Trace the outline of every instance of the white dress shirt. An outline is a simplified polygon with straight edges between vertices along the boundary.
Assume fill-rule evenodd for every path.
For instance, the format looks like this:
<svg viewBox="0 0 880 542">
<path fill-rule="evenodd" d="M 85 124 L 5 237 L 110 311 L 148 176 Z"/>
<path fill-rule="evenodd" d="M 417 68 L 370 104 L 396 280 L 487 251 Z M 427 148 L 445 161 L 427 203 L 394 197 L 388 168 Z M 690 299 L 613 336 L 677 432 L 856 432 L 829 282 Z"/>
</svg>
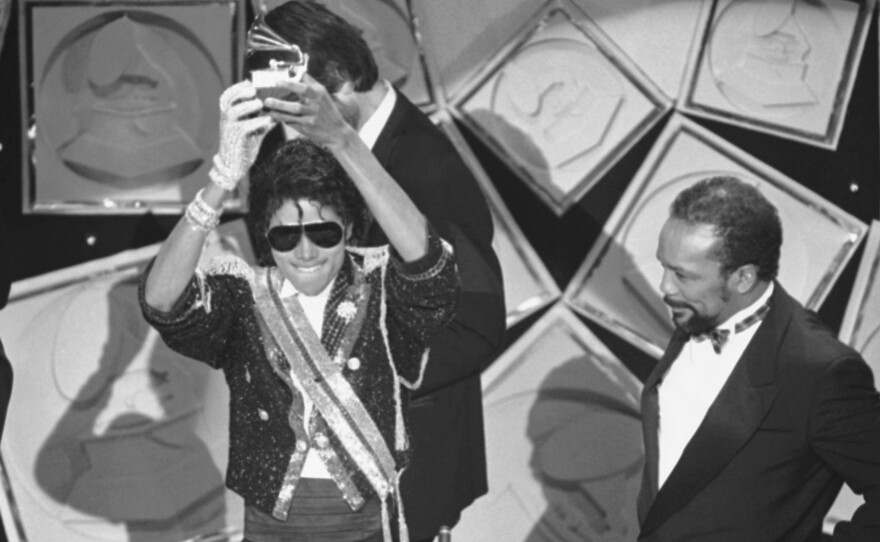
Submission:
<svg viewBox="0 0 880 542">
<path fill-rule="evenodd" d="M 380 103 L 376 110 L 364 124 L 359 131 L 359 135 L 369 148 L 372 150 L 382 130 L 385 126 L 389 118 L 396 103 L 397 98 L 395 88 L 385 80 L 381 81 L 385 86 L 387 91 L 383 99 Z"/>
<path fill-rule="evenodd" d="M 746 318 L 766 303 L 773 291 L 772 282 L 765 292 L 751 305 L 735 314 L 717 328 L 730 330 L 729 338 L 719 354 L 715 352 L 709 340 L 698 341 L 692 338 L 686 344 L 663 378 L 658 388 L 659 406 L 659 429 L 658 488 L 662 486 L 682 455 L 684 449 L 695 433 L 761 323 L 756 323 L 738 333 L 733 332 L 735 324 Z"/>
</svg>

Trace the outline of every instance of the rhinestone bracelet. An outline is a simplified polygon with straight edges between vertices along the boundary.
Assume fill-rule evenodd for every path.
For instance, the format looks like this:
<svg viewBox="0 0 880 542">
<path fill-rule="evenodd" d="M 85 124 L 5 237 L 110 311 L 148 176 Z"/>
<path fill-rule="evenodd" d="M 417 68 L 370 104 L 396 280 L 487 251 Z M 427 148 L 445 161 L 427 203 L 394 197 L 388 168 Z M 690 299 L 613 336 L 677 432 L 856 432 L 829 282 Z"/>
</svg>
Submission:
<svg viewBox="0 0 880 542">
<path fill-rule="evenodd" d="M 212 231 L 219 223 L 222 209 L 215 209 L 205 202 L 202 197 L 202 193 L 204 189 L 198 191 L 193 201 L 186 207 L 185 218 L 188 223 L 196 229 L 205 232 Z"/>
</svg>

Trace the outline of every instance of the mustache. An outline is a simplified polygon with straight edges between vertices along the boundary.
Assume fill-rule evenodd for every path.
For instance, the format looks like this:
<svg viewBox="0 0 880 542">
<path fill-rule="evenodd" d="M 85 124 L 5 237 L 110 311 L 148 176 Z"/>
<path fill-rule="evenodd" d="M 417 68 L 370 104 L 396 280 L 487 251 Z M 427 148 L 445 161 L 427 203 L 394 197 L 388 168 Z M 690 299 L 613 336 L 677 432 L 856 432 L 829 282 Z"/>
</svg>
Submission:
<svg viewBox="0 0 880 542">
<path fill-rule="evenodd" d="M 664 296 L 663 301 L 666 305 L 672 308 L 687 309 L 694 310 L 692 306 L 686 302 L 673 300 L 668 296 Z"/>
</svg>

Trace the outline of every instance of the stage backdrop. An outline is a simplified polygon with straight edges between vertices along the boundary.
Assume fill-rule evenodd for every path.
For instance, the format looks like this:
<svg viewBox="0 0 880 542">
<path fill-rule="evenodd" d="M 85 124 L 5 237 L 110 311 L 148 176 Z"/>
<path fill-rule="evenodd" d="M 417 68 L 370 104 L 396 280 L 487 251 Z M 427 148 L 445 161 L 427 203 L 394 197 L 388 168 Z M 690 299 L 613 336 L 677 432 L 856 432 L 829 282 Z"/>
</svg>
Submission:
<svg viewBox="0 0 880 542">
<path fill-rule="evenodd" d="M 787 242 L 783 274 L 791 289 L 854 346 L 873 356 L 876 318 L 877 233 L 867 236 L 868 225 L 880 218 L 877 9 L 873 0 L 501 0 L 325 0 L 329 7 L 358 25 L 377 57 L 381 73 L 430 116 L 451 139 L 485 190 L 496 225 L 495 245 L 504 266 L 509 331 L 506 348 L 484 376 L 490 492 L 467 510 L 452 537 L 457 542 L 635 541 L 634 499 L 641 462 L 637 394 L 670 331 L 665 309 L 657 303 L 657 275 L 652 256 L 665 205 L 673 193 L 706 172 L 741 172 L 779 203 L 784 215 Z M 16 387 L 0 454 L 7 485 L 0 503 L 5 533 L 14 540 L 115 540 L 177 542 L 210 533 L 221 539 L 241 525 L 240 503 L 223 489 L 225 389 L 214 375 L 168 352 L 139 319 L 132 303 L 133 279 L 173 226 L 193 189 L 207 180 L 203 160 L 210 152 L 210 98 L 225 82 L 239 77 L 243 27 L 259 9 L 280 0 L 154 0 L 132 3 L 23 0 L 0 0 L 0 112 L 0 211 L 11 233 L 11 261 L 15 278 L 14 299 L 0 315 L 0 332 L 17 372 Z M 113 143 L 189 141 L 155 164 L 124 143 L 114 154 L 105 130 L 139 127 Z M 825 523 L 829 529 L 856 506 L 859 498 L 845 491 Z M 223 220 L 239 225 L 243 200 L 236 200 Z M 70 90 L 82 91 L 77 101 L 56 100 Z M 136 96 L 149 96 L 162 107 L 147 108 Z M 198 91 L 188 65 L 199 69 Z M 55 12 L 76 13 L 75 24 Z M 149 506 L 131 507 L 135 495 Z"/>
</svg>

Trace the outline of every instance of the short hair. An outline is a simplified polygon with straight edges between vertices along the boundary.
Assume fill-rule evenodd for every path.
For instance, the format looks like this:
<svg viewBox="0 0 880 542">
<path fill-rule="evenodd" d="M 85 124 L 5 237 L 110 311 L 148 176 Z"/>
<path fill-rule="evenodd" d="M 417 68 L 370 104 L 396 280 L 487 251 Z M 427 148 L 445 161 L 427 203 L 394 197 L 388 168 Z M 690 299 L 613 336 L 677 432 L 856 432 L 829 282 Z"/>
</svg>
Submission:
<svg viewBox="0 0 880 542">
<path fill-rule="evenodd" d="M 248 223 L 258 264 L 272 267 L 274 263 L 266 237 L 272 217 L 286 201 L 296 202 L 302 199 L 310 200 L 320 208 L 331 208 L 338 214 L 346 226 L 351 226 L 352 234 L 347 243 L 356 246 L 364 236 L 370 221 L 370 215 L 362 196 L 346 172 L 329 150 L 304 138 L 298 138 L 287 142 L 276 149 L 262 162 L 251 170 L 248 198 Z"/>
<path fill-rule="evenodd" d="M 378 80 L 378 68 L 373 55 L 360 30 L 319 3 L 312 0 L 289 0 L 265 13 L 265 23 L 289 42 L 298 46 L 309 56 L 308 73 L 325 87 L 331 94 L 337 92 L 344 82 L 352 81 L 355 91 L 362 92 L 371 89 Z M 247 70 L 254 68 L 245 61 Z"/>
<path fill-rule="evenodd" d="M 782 226 L 776 209 L 761 193 L 756 187 L 732 176 L 714 176 L 700 181 L 680 193 L 670 206 L 670 216 L 691 224 L 707 224 L 713 226 L 715 233 L 721 240 L 717 255 L 724 274 L 728 275 L 743 265 L 752 264 L 756 266 L 758 280 L 773 280 L 778 274 L 780 251 L 782 243 Z"/>
</svg>

